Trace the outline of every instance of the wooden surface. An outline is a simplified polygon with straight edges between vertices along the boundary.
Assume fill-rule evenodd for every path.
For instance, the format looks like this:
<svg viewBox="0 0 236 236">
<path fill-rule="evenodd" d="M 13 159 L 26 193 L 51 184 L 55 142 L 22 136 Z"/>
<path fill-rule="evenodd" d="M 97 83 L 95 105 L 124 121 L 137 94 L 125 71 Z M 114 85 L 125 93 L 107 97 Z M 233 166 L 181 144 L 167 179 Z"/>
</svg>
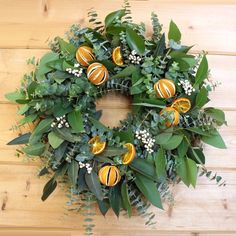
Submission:
<svg viewBox="0 0 236 236">
<path fill-rule="evenodd" d="M 228 150 L 220 150 L 206 146 L 207 167 L 221 174 L 227 182 L 227 186 L 220 188 L 216 186 L 203 177 L 199 179 L 196 189 L 188 189 L 181 184 L 174 189 L 175 199 L 174 209 L 166 207 L 166 211 L 154 210 L 157 215 L 158 225 L 154 228 L 145 227 L 141 218 L 135 216 L 131 220 L 121 217 L 117 220 L 111 211 L 105 219 L 98 214 L 95 218 L 96 226 L 94 235 L 133 236 L 210 236 L 214 235 L 221 236 L 236 235 L 236 108 L 236 81 L 235 77 L 236 69 L 236 0 L 139 0 L 131 2 L 135 20 L 145 22 L 150 33 L 150 24 L 149 15 L 156 10 L 166 31 L 171 18 L 177 23 L 183 34 L 183 42 L 189 45 L 195 44 L 193 51 L 195 53 L 201 50 L 209 51 L 209 63 L 211 70 L 212 78 L 222 83 L 211 97 L 211 105 L 225 109 L 228 122 L 228 126 L 221 129 L 222 134 L 228 146 Z M 63 192 L 59 189 L 44 204 L 40 199 L 42 189 L 46 179 L 37 177 L 37 171 L 40 165 L 37 160 L 28 162 L 24 157 L 16 158 L 14 148 L 4 144 L 17 134 L 9 129 L 21 118 L 16 115 L 17 106 L 6 101 L 4 94 L 15 89 L 20 82 L 21 77 L 28 69 L 25 63 L 26 58 L 34 56 L 39 57 L 46 52 L 48 38 L 63 34 L 67 27 L 73 23 L 87 24 L 86 13 L 87 9 L 95 6 L 102 20 L 107 13 L 122 6 L 122 1 L 114 0 L 19 0 L 0 0 L 0 122 L 0 236 L 7 236 L 13 235 L 36 236 L 48 235 L 53 236 L 77 236 L 83 234 L 83 222 L 80 215 L 69 214 L 65 207 L 66 198 Z M 113 96 L 98 102 L 98 106 L 104 110 L 103 121 L 111 125 L 124 117 L 129 108 L 126 99 Z"/>
</svg>

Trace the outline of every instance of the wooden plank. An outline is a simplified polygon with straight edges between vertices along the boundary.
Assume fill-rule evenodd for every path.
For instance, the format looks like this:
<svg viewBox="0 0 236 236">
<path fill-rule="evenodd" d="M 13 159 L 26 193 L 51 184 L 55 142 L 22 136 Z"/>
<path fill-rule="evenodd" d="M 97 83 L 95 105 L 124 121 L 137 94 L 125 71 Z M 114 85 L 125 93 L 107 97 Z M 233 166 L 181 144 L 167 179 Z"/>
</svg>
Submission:
<svg viewBox="0 0 236 236">
<path fill-rule="evenodd" d="M 191 232 L 206 231 L 210 230 L 219 231 L 236 231 L 236 226 L 234 223 L 236 219 L 236 203 L 234 200 L 236 197 L 236 172 L 224 172 L 229 184 L 224 189 L 213 185 L 209 186 L 208 182 L 205 178 L 201 179 L 196 189 L 189 189 L 181 184 L 175 187 L 174 191 L 175 199 L 175 203 L 173 208 L 166 207 L 166 211 L 162 211 L 152 208 L 151 210 L 156 212 L 158 223 L 155 228 L 148 228 L 144 227 L 142 218 L 135 215 L 131 221 L 122 215 L 118 221 L 110 211 L 105 219 L 98 214 L 95 217 L 96 228 L 95 231 L 103 234 L 112 235 L 113 232 L 107 233 L 112 229 L 117 229 L 121 236 L 124 231 L 130 232 L 132 228 L 141 233 L 145 230 L 152 235 L 152 232 L 165 231 L 169 231 L 173 230 L 182 232 L 184 231 Z M 0 227 L 32 227 L 49 229 L 66 230 L 71 229 L 78 230 L 82 230 L 83 221 L 80 215 L 68 212 L 65 207 L 66 198 L 62 190 L 58 189 L 46 202 L 41 202 L 40 197 L 43 186 L 46 180 L 45 178 L 40 179 L 35 176 L 36 167 L 28 166 L 0 165 L 0 173 L 1 205 L 2 209 L 0 213 L 1 220 Z M 207 216 L 207 224 L 205 224 L 206 220 Z"/>
<path fill-rule="evenodd" d="M 98 0 L 83 1 L 71 0 L 70 1 L 60 0 L 43 1 L 39 0 L 32 1 L 28 0 L 22 0 L 21 4 L 17 4 L 17 0 L 11 0 L 7 1 L 1 1 L 0 18 L 1 25 L 0 30 L 0 48 L 47 48 L 45 41 L 58 35 L 64 35 L 65 30 L 73 23 L 81 23 L 83 26 L 88 24 L 87 11 L 90 7 L 95 7 L 102 21 L 106 14 L 121 7 L 124 1 L 118 0 L 114 0 L 111 5 L 109 0 L 103 0 L 103 4 L 99 4 Z M 236 6 L 233 1 L 219 1 L 215 2 L 211 1 L 204 2 L 168 1 L 160 0 L 162 1 L 151 0 L 149 1 L 131 1 L 134 20 L 138 22 L 143 21 L 148 25 L 147 30 L 150 34 L 150 21 L 148 16 L 153 11 L 157 12 L 161 21 L 164 26 L 164 30 L 167 31 L 170 20 L 174 19 L 179 26 L 183 34 L 183 42 L 191 45 L 196 44 L 195 50 L 207 50 L 213 53 L 223 53 L 236 54 L 236 46 L 234 43 L 236 36 L 235 27 L 236 23 L 235 14 Z"/>
<path fill-rule="evenodd" d="M 26 66 L 26 60 L 34 56 L 39 59 L 47 50 L 36 50 L 14 49 L 0 49 L 0 103 L 7 101 L 4 96 L 7 92 L 12 92 L 20 85 L 20 81 L 23 75 L 33 69 L 32 66 Z M 236 94 L 232 85 L 232 77 L 235 72 L 236 56 L 224 56 L 208 55 L 209 65 L 210 70 L 211 68 L 211 77 L 213 81 L 217 81 L 221 83 L 211 95 L 210 97 L 212 101 L 209 104 L 209 106 L 215 106 L 227 109 L 236 109 L 235 100 L 236 102 Z M 109 105 L 111 100 L 117 100 L 116 107 L 123 108 L 127 108 L 127 103 L 123 100 L 118 99 L 114 96 L 113 96 L 103 100 L 103 105 L 107 107 L 112 107 Z"/>
</svg>

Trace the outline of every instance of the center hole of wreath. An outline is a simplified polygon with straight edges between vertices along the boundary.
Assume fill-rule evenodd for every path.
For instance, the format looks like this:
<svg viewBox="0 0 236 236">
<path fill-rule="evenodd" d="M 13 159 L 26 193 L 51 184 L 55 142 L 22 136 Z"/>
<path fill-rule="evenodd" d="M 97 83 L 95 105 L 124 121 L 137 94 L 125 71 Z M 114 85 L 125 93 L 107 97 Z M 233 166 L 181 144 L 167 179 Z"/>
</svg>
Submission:
<svg viewBox="0 0 236 236">
<path fill-rule="evenodd" d="M 109 93 L 96 101 L 96 109 L 98 110 L 102 110 L 102 116 L 100 121 L 105 125 L 111 128 L 116 127 L 120 125 L 120 121 L 126 119 L 129 112 L 130 114 L 131 110 L 131 97 L 123 95 L 119 93 L 113 92 L 109 92 Z"/>
</svg>

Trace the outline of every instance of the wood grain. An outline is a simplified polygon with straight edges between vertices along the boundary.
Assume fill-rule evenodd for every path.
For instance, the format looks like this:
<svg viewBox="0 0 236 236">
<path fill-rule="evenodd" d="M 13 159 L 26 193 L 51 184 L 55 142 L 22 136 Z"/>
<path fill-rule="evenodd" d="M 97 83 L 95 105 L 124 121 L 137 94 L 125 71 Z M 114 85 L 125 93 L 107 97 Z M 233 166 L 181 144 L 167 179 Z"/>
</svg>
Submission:
<svg viewBox="0 0 236 236">
<path fill-rule="evenodd" d="M 21 4 L 18 4 L 17 0 L 9 0 L 7 1 L 1 0 L 1 4 L 0 13 L 1 17 L 0 38 L 0 48 L 47 48 L 46 41 L 58 35 L 62 36 L 71 24 L 76 23 L 87 25 L 88 21 L 87 16 L 87 10 L 94 6 L 103 21 L 106 14 L 120 8 L 123 2 L 122 0 L 113 0 L 111 5 L 109 0 L 104 0 L 99 5 L 97 0 L 84 1 L 72 0 L 68 1 L 62 0 L 33 0 L 21 0 Z M 191 45 L 196 44 L 195 50 L 207 50 L 213 53 L 218 53 L 236 54 L 236 46 L 234 42 L 236 38 L 236 30 L 235 32 L 236 21 L 235 16 L 236 6 L 230 2 L 219 1 L 215 3 L 213 1 L 199 2 L 174 1 L 154 0 L 149 1 L 131 1 L 134 19 L 137 23 L 141 21 L 146 23 L 148 27 L 148 33 L 150 33 L 150 13 L 156 10 L 166 32 L 170 21 L 172 18 L 179 26 L 183 34 L 183 43 Z"/>
<path fill-rule="evenodd" d="M 236 235 L 236 157 L 236 93 L 235 70 L 236 60 L 236 17 L 236 0 L 130 0 L 135 22 L 144 21 L 147 25 L 147 35 L 151 33 L 151 23 L 149 17 L 152 11 L 157 12 L 166 32 L 170 19 L 174 20 L 181 29 L 183 42 L 189 45 L 196 44 L 193 51 L 195 53 L 203 49 L 209 51 L 209 64 L 213 80 L 222 83 L 211 96 L 210 105 L 225 109 L 228 122 L 228 126 L 222 127 L 221 132 L 229 149 L 221 150 L 205 145 L 205 151 L 207 158 L 207 167 L 220 174 L 227 182 L 227 186 L 223 188 L 218 187 L 212 182 L 203 177 L 199 178 L 197 189 L 188 189 L 182 183 L 174 188 L 175 204 L 173 208 L 166 205 L 166 211 L 162 211 L 152 208 L 157 214 L 158 223 L 155 228 L 148 228 L 144 226 L 144 221 L 136 215 L 130 220 L 122 216 L 117 220 L 111 211 L 105 219 L 98 214 L 95 217 L 95 236 L 222 236 Z M 8 103 L 3 94 L 14 90 L 20 83 L 21 76 L 32 68 L 28 67 L 25 62 L 29 57 L 35 56 L 39 59 L 47 50 L 47 40 L 58 35 L 64 36 L 64 32 L 72 23 L 80 23 L 83 27 L 88 23 L 87 10 L 92 7 L 96 8 L 101 20 L 111 11 L 116 10 L 122 5 L 123 0 L 89 0 L 20 0 L 0 0 L 0 125 L 0 236 L 22 235 L 28 236 L 32 235 L 39 236 L 47 235 L 52 236 L 76 236 L 83 235 L 83 219 L 80 215 L 67 212 L 65 192 L 59 188 L 45 203 L 41 202 L 40 198 L 46 179 L 36 177 L 42 162 L 38 160 L 28 160 L 23 155 L 15 157 L 15 146 L 7 146 L 6 143 L 20 133 L 24 133 L 29 127 L 23 127 L 19 130 L 12 132 L 11 128 L 21 118 L 15 114 L 18 106 Z M 102 122 L 111 126 L 117 125 L 120 119 L 124 119 L 130 108 L 127 98 L 111 95 L 97 102 L 97 108 L 103 110 Z"/>
</svg>

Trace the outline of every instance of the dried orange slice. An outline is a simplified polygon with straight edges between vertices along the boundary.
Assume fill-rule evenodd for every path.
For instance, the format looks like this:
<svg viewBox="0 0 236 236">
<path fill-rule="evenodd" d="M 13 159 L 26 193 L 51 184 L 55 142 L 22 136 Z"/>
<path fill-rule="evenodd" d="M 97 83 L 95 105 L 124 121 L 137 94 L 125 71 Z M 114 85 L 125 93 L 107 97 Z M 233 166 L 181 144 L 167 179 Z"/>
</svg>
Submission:
<svg viewBox="0 0 236 236">
<path fill-rule="evenodd" d="M 191 108 L 191 103 L 189 99 L 187 98 L 180 98 L 176 99 L 172 104 L 171 107 L 178 111 L 180 113 L 184 113 L 188 112 Z"/>
<path fill-rule="evenodd" d="M 115 47 L 117 48 L 113 49 L 112 56 L 113 61 L 116 65 L 120 66 L 124 64 L 123 59 L 121 53 L 121 48 L 119 47 Z"/>
<path fill-rule="evenodd" d="M 100 137 L 98 136 L 93 137 L 92 139 L 90 139 L 88 143 L 92 145 L 91 150 L 91 152 L 95 155 L 97 155 L 103 152 L 105 148 L 106 144 L 106 142 L 101 141 Z"/>
<path fill-rule="evenodd" d="M 164 117 L 167 121 L 166 120 L 166 125 L 167 127 L 176 126 L 179 124 L 180 119 L 180 115 L 178 111 L 171 107 L 166 107 L 161 110 L 160 115 Z"/>
<path fill-rule="evenodd" d="M 128 152 L 123 155 L 122 157 L 122 161 L 124 165 L 127 165 L 132 162 L 136 154 L 136 151 L 134 145 L 131 143 L 127 143 L 123 146 L 128 149 Z"/>
</svg>

